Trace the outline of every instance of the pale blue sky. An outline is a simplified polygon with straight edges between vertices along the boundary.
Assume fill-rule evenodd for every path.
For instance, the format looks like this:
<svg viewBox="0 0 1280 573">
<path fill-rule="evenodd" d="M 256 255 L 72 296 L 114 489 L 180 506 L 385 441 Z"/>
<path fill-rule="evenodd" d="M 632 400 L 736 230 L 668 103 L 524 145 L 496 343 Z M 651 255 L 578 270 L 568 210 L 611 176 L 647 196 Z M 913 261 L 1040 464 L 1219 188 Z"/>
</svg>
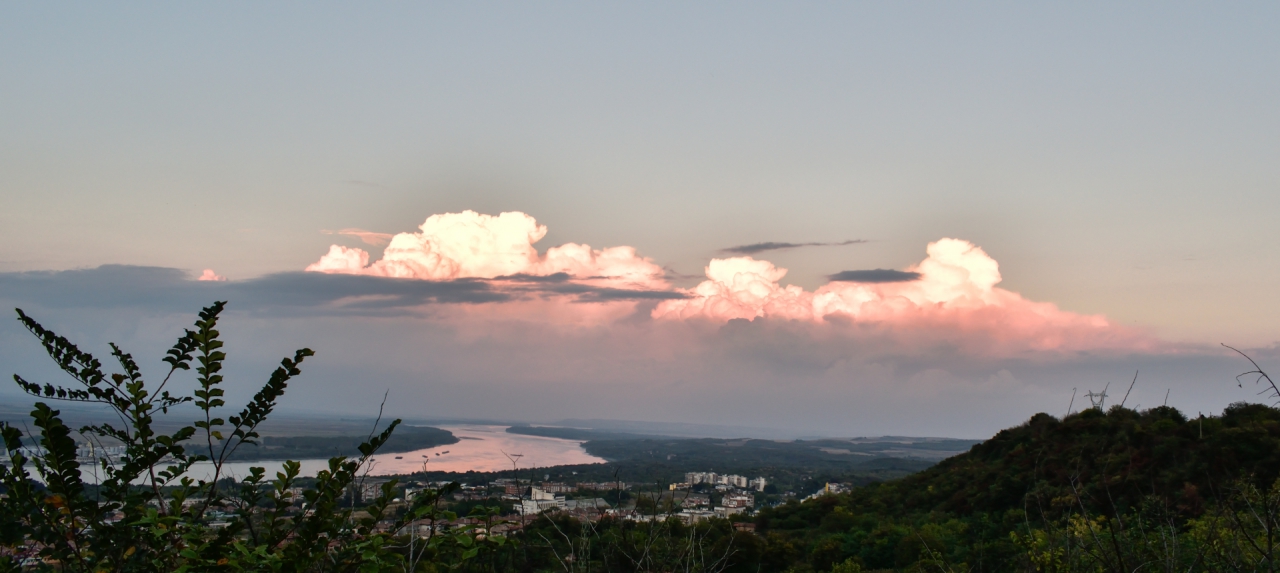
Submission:
<svg viewBox="0 0 1280 573">
<path fill-rule="evenodd" d="M 411 231 L 433 212 L 523 210 L 551 228 L 542 248 L 573 241 L 600 247 L 627 245 L 682 273 L 698 274 L 718 249 L 750 242 L 870 240 L 865 244 L 780 251 L 762 256 L 792 270 L 788 280 L 811 288 L 837 270 L 905 267 L 922 259 L 926 242 L 949 236 L 974 241 L 1000 262 L 1006 287 L 1033 299 L 1151 329 L 1168 340 L 1268 345 L 1280 339 L 1280 239 L 1274 223 L 1280 200 L 1280 5 L 1272 3 L 453 3 L 11 3 L 0 4 L 0 272 L 81 268 L 112 263 L 215 270 L 235 280 L 301 269 L 336 243 L 359 244 L 320 232 L 352 226 L 382 232 Z"/>
</svg>

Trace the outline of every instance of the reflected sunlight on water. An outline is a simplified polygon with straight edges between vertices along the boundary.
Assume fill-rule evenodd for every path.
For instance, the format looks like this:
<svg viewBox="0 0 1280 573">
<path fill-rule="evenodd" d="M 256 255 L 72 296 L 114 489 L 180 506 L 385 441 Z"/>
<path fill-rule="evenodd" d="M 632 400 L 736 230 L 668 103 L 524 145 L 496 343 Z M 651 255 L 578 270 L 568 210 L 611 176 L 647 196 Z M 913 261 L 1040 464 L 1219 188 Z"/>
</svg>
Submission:
<svg viewBox="0 0 1280 573">
<path fill-rule="evenodd" d="M 409 452 L 374 455 L 371 475 L 392 475 L 428 471 L 462 472 L 471 471 L 489 472 L 511 469 L 513 464 L 504 454 L 522 454 L 518 463 L 521 469 L 562 465 L 604 463 L 604 459 L 587 454 L 579 441 L 506 433 L 507 426 L 493 425 L 455 425 L 439 427 L 453 433 L 461 441 L 457 443 Z M 269 478 L 280 469 L 282 461 L 231 462 L 224 465 L 223 476 L 238 477 L 246 476 L 250 467 L 264 467 Z M 301 460 L 301 476 L 312 476 L 329 465 L 327 459 Z M 194 478 L 208 478 L 209 464 L 199 464 L 186 474 Z"/>
</svg>

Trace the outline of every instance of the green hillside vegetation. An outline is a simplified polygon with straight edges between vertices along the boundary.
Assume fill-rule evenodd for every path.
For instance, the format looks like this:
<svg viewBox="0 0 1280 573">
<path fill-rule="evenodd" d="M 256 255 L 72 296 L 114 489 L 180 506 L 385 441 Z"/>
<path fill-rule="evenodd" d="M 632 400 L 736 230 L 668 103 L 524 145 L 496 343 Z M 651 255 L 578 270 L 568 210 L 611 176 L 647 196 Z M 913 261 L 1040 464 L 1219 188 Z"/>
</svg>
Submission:
<svg viewBox="0 0 1280 573">
<path fill-rule="evenodd" d="M 722 473 L 742 471 L 768 467 L 803 467 L 818 471 L 860 466 L 879 458 L 925 461 L 915 466 L 920 469 L 938 460 L 966 451 L 979 442 L 968 440 L 913 439 L 901 438 L 895 441 L 809 440 L 782 441 L 778 440 L 736 439 L 647 438 L 640 440 L 593 440 L 585 443 L 584 448 L 588 453 L 610 460 L 625 460 L 654 462 L 693 459 L 714 464 L 713 468 Z"/>
<path fill-rule="evenodd" d="M 577 428 L 546 426 L 512 425 L 505 430 L 507 433 L 583 441 L 598 440 L 628 440 L 654 438 L 663 438 L 664 436 L 598 430 Z"/>
<path fill-rule="evenodd" d="M 796 546 L 814 570 L 826 570 L 845 562 L 872 569 L 902 569 L 934 563 L 961 570 L 986 571 L 1056 570 L 1109 571 L 1151 562 L 1182 565 L 1175 570 L 1213 570 L 1214 552 L 1235 544 L 1242 551 L 1253 546 L 1246 533 L 1264 529 L 1255 557 L 1267 564 L 1263 571 L 1275 566 L 1270 552 L 1280 507 L 1273 485 L 1280 474 L 1280 411 L 1263 405 L 1235 404 L 1219 416 L 1188 419 L 1175 408 L 1088 410 L 1060 420 L 1045 413 L 917 474 L 805 503 L 790 503 L 762 511 L 756 521 L 759 532 Z M 1236 512 L 1247 503 L 1260 517 L 1242 520 Z M 1225 543 L 1215 548 L 1206 544 L 1209 537 Z"/>
<path fill-rule="evenodd" d="M 806 571 L 999 572 L 1275 571 L 1280 553 L 1280 490 L 1273 485 L 1280 476 L 1280 409 L 1254 404 L 1234 404 L 1218 416 L 1189 419 L 1174 408 L 1089 410 L 1060 419 L 1043 414 L 922 471 L 892 480 L 858 479 L 852 492 L 766 507 L 754 518 L 755 533 L 744 533 L 717 519 L 692 528 L 671 519 L 650 525 L 605 520 L 589 525 L 564 516 L 539 518 L 524 534 L 528 552 L 505 556 L 508 569 L 556 570 L 554 556 L 575 552 L 597 555 L 600 570 L 678 570 L 684 562 L 675 557 L 645 569 L 626 565 L 645 552 L 628 544 L 632 535 L 674 554 L 688 550 L 718 563 L 701 570 L 801 573 Z M 724 440 L 651 439 L 599 441 L 595 450 L 660 467 L 677 448 L 737 451 L 749 465 L 773 453 L 752 452 L 748 445 L 724 446 Z M 815 463 L 821 459 L 796 456 L 795 463 Z"/>
<path fill-rule="evenodd" d="M 454 481 L 471 485 L 488 483 L 498 479 L 512 479 L 574 483 L 612 483 L 619 481 L 626 483 L 629 491 L 668 491 L 668 485 L 683 481 L 685 472 L 699 470 L 705 471 L 705 465 L 700 462 L 683 465 L 673 462 L 658 462 L 646 463 L 624 460 L 605 464 L 586 464 L 487 472 L 419 472 L 403 477 L 407 480 L 435 482 Z M 813 492 L 829 482 L 862 485 L 903 477 L 929 466 L 931 462 L 890 458 L 875 458 L 858 464 L 825 471 L 815 471 L 801 466 L 760 468 L 756 470 L 726 470 L 752 476 L 767 475 L 770 481 L 764 492 L 756 496 L 761 500 L 767 502 L 783 499 L 786 492 Z M 570 493 L 569 497 L 594 497 L 601 494 L 593 490 L 585 490 L 577 495 Z"/>
<path fill-rule="evenodd" d="M 584 441 L 588 452 L 610 460 L 649 458 L 654 459 L 673 459 L 682 455 L 703 458 L 716 458 L 737 466 L 782 465 L 841 465 L 851 462 L 855 464 L 882 457 L 909 459 L 938 460 L 966 451 L 980 441 L 959 439 L 886 436 L 873 438 L 790 440 L 753 439 L 695 438 L 649 435 L 574 428 L 539 426 L 511 426 L 505 431 L 512 433 Z"/>
<path fill-rule="evenodd" d="M 683 481 L 685 472 L 704 471 L 768 478 L 770 493 L 811 492 L 831 481 L 859 485 L 902 477 L 927 468 L 943 458 L 966 451 L 978 441 L 934 438 L 905 438 L 901 437 L 807 440 L 778 440 L 669 437 L 553 427 L 512 426 L 507 432 L 585 441 L 584 450 L 609 462 L 592 466 L 565 466 L 534 472 L 558 480 L 581 481 L 608 481 L 615 478 L 633 484 L 649 484 L 665 490 L 668 484 Z M 456 479 L 473 483 L 485 477 L 431 473 L 431 479 Z M 504 472 L 498 472 L 504 477 L 515 477 Z"/>
</svg>

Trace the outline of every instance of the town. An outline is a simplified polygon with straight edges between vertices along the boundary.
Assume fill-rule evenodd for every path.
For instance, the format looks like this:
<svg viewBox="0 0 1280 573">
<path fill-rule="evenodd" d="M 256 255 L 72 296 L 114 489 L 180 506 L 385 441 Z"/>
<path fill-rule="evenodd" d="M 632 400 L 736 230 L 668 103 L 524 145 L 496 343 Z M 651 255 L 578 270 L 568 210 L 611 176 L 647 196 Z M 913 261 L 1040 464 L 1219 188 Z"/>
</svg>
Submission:
<svg viewBox="0 0 1280 573">
<path fill-rule="evenodd" d="M 568 517 L 581 521 L 594 523 L 606 518 L 642 522 L 662 521 L 674 518 L 688 525 L 716 518 L 730 520 L 739 531 L 754 531 L 753 514 L 761 506 L 757 494 L 764 491 L 769 482 L 764 476 L 752 478 L 739 475 L 710 472 L 690 472 L 685 474 L 683 482 L 669 484 L 665 488 L 652 484 L 641 485 L 619 481 L 570 483 L 509 478 L 501 478 L 478 484 L 461 483 L 443 502 L 453 508 L 459 517 L 446 521 L 422 520 L 408 524 L 399 534 L 427 535 L 456 527 L 487 527 L 491 535 L 504 535 L 521 529 L 542 515 Z M 447 486 L 449 482 L 410 481 L 397 485 L 389 514 L 393 514 L 422 494 Z M 349 491 L 348 503 L 360 513 L 358 508 L 378 497 L 390 480 L 386 478 L 367 478 Z M 500 502 L 501 520 L 485 523 L 482 518 L 464 516 L 469 509 L 480 506 L 493 507 L 495 501 Z M 817 495 L 846 491 L 842 484 L 827 484 Z M 378 524 L 387 528 L 393 521 L 388 519 Z"/>
</svg>

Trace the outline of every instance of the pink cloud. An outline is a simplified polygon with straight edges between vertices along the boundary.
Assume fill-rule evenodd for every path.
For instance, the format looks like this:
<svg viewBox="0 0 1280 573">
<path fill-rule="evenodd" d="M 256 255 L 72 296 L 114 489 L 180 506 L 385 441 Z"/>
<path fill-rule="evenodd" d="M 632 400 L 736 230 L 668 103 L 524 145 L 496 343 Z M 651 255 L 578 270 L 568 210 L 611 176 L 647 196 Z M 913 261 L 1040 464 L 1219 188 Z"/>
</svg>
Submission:
<svg viewBox="0 0 1280 573">
<path fill-rule="evenodd" d="M 199 281 L 224 281 L 228 280 L 225 277 L 218 275 L 211 269 L 204 269 L 201 275 L 196 279 Z"/>
<path fill-rule="evenodd" d="M 587 284 L 634 289 L 667 289 L 662 268 L 646 258 L 640 257 L 632 247 L 616 247 L 597 250 L 587 245 L 571 243 L 551 248 L 541 255 L 533 245 L 546 235 L 547 229 L 530 216 L 519 212 L 507 212 L 494 216 L 469 211 L 429 216 L 416 233 L 400 233 L 392 236 L 381 259 L 370 263 L 369 253 L 361 249 L 332 245 L 329 252 L 316 262 L 306 267 L 306 271 L 432 280 L 446 280 L 462 278 L 494 278 L 513 275 L 545 276 L 562 273 Z"/>
<path fill-rule="evenodd" d="M 1052 303 L 1032 301 L 996 285 L 1002 281 L 998 263 L 979 247 L 963 240 L 947 238 L 928 244 L 926 259 L 901 271 L 861 271 L 832 276 L 854 278 L 867 277 L 874 282 L 833 281 L 812 291 L 781 283 L 788 270 L 748 256 L 712 259 L 705 269 L 707 279 L 691 289 L 677 290 L 688 298 L 660 301 L 648 314 L 657 323 L 715 324 L 740 319 L 821 326 L 811 331 L 901 347 L 941 345 L 987 355 L 1046 350 L 1149 350 L 1157 347 L 1153 339 L 1135 330 L 1118 327 L 1101 315 L 1084 315 L 1062 310 Z M 465 317 L 465 322 L 522 321 L 568 328 L 603 325 L 634 317 L 638 304 L 633 300 L 617 300 L 595 304 L 571 304 L 561 297 L 532 293 L 525 280 L 562 273 L 576 284 L 632 290 L 672 291 L 661 267 L 627 246 L 598 249 L 572 242 L 539 252 L 534 245 L 546 235 L 548 229 L 526 213 L 508 212 L 493 216 L 466 211 L 429 216 L 417 232 L 395 234 L 377 261 L 364 250 L 335 245 L 306 271 L 439 281 L 465 278 L 514 279 L 492 283 L 495 288 L 518 294 L 510 301 L 434 312 L 439 316 Z"/>
<path fill-rule="evenodd" d="M 1149 349 L 1155 342 L 1140 333 L 1118 327 L 1101 315 L 1083 315 L 1061 310 L 1054 304 L 1027 300 L 1018 294 L 995 286 L 1001 281 L 998 263 L 980 248 L 964 240 L 944 239 L 929 244 L 925 260 L 905 270 L 919 275 L 918 280 L 884 283 L 831 282 L 811 292 L 798 287 L 779 284 L 787 271 L 768 262 L 745 257 L 712 260 L 706 269 L 707 280 L 687 291 L 691 298 L 661 302 L 651 313 L 658 320 L 705 320 L 714 322 L 762 318 L 810 323 L 851 324 L 879 327 L 918 340 L 963 342 L 966 347 L 982 346 L 985 353 L 1022 350 Z"/>
<path fill-rule="evenodd" d="M 359 238 L 363 243 L 374 246 L 382 246 L 389 243 L 393 235 L 388 233 L 381 233 L 355 228 L 346 228 L 336 231 L 321 231 L 326 234 L 334 234 L 352 236 Z"/>
<path fill-rule="evenodd" d="M 335 274 L 372 274 L 366 272 L 369 256 L 367 252 L 358 248 L 350 248 L 334 244 L 330 246 L 330 250 L 318 261 L 306 267 L 305 270 L 311 272 L 319 272 Z"/>
</svg>

